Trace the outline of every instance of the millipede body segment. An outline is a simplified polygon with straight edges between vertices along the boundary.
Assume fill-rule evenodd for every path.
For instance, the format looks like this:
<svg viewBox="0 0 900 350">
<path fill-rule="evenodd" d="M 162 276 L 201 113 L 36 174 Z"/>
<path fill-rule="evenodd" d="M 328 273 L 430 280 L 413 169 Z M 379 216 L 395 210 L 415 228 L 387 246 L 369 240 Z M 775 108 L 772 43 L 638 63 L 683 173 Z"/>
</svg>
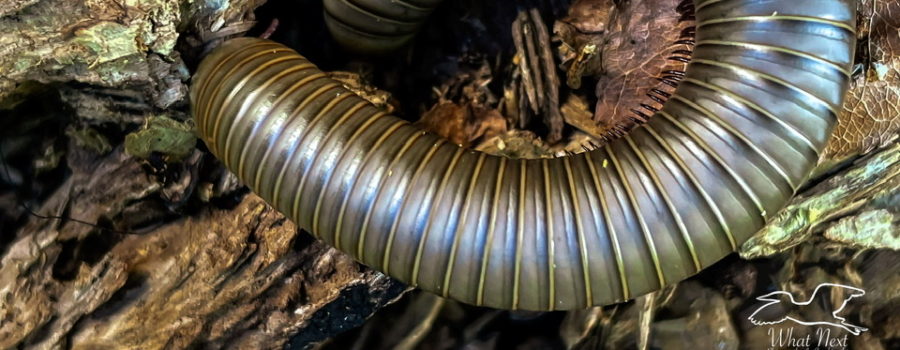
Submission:
<svg viewBox="0 0 900 350">
<path fill-rule="evenodd" d="M 341 86 L 291 49 L 270 41 L 243 37 L 225 43 L 201 62 L 190 92 L 198 133 L 215 155 L 253 190 L 302 228 L 369 265 L 414 286 L 468 303 L 506 309 L 553 310 L 580 308 L 624 301 L 688 277 L 734 251 L 792 196 L 816 163 L 840 111 L 854 54 L 855 0 L 696 0 L 697 26 L 694 56 L 676 91 L 650 121 L 601 149 L 562 158 L 531 160 L 508 159 L 462 149 L 378 109 Z M 326 4 L 352 5 L 387 18 L 425 18 L 388 11 L 396 4 L 408 3 L 431 8 L 437 1 L 326 0 Z M 355 19 L 335 7 L 327 7 L 329 15 L 361 32 L 386 36 L 409 31 Z"/>
<path fill-rule="evenodd" d="M 421 25 L 442 0 L 323 0 L 325 11 L 325 22 L 334 39 L 346 49 L 358 53 L 376 54 L 390 52 L 408 43 L 416 33 Z"/>
</svg>

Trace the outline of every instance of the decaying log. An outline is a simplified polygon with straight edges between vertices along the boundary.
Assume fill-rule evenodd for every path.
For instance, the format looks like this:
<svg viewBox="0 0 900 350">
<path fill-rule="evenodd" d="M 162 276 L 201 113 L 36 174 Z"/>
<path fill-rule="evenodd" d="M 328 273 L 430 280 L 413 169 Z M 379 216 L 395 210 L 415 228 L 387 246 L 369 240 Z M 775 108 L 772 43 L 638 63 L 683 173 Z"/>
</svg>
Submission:
<svg viewBox="0 0 900 350">
<path fill-rule="evenodd" d="M 94 157 L 89 150 L 68 158 L 74 174 L 38 209 L 38 215 L 65 219 L 33 218 L 16 234 L 18 238 L 6 249 L 0 268 L 0 347 L 81 348 L 183 348 L 187 347 L 276 348 L 291 342 L 298 346 L 317 341 L 359 324 L 378 308 L 399 296 L 406 287 L 377 272 L 364 269 L 347 256 L 310 238 L 253 194 L 238 194 L 237 204 L 226 207 L 206 206 L 196 214 L 168 220 L 154 216 L 154 226 L 131 230 L 122 218 L 133 217 L 139 212 L 155 212 L 167 185 L 147 174 L 140 161 L 118 148 L 106 155 Z M 168 187 L 203 182 L 197 178 L 197 153 L 177 182 Z M 84 223 L 108 223 L 95 226 Z"/>
<path fill-rule="evenodd" d="M 824 232 L 827 238 L 838 240 L 854 247 L 900 249 L 900 197 L 900 142 L 894 142 L 888 147 L 873 153 L 858 161 L 847 169 L 831 175 L 797 196 L 762 230 L 744 244 L 740 252 L 742 257 L 750 259 L 777 254 L 811 239 L 816 232 Z M 861 221 L 867 221 L 862 225 L 853 224 Z"/>
<path fill-rule="evenodd" d="M 181 59 L 185 53 L 191 60 L 226 37 L 247 31 L 253 23 L 251 11 L 263 1 L 186 2 L 174 1 L 102 2 L 36 1 L 4 3 L 0 7 L 0 103 L 4 125 L 16 124 L 11 118 L 31 119 L 14 108 L 36 96 L 33 82 L 71 84 L 57 87 L 61 98 L 49 100 L 66 105 L 76 121 L 68 130 L 70 144 L 63 149 L 48 147 L 50 154 L 64 154 L 66 179 L 29 214 L 28 202 L 4 195 L 3 209 L 11 208 L 9 220 L 26 222 L 18 230 L 2 232 L 4 245 L 0 249 L 0 348 L 174 348 L 197 347 L 278 348 L 290 344 L 299 348 L 356 326 L 407 288 L 381 274 L 365 269 L 346 256 L 315 241 L 253 195 L 243 190 L 215 163 L 194 148 L 195 138 L 178 122 L 187 116 L 186 95 L 190 73 Z M 31 166 L 15 168 L 3 158 L 2 183 L 24 185 Z M 96 128 L 134 130 L 144 124 L 144 130 L 128 136 L 124 147 Z M 18 135 L 0 140 L 13 158 L 25 152 Z M 185 41 L 181 52 L 175 50 L 178 35 Z M 131 156 L 126 149 L 147 159 Z"/>
</svg>

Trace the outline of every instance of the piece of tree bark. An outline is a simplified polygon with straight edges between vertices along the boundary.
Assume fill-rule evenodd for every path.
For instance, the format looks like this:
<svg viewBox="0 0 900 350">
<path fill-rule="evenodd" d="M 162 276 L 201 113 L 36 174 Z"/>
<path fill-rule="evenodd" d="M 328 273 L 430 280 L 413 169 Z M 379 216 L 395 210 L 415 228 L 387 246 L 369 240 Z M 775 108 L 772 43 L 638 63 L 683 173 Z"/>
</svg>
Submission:
<svg viewBox="0 0 900 350">
<path fill-rule="evenodd" d="M 152 65 L 173 66 L 175 70 L 185 70 L 181 54 L 193 56 L 201 53 L 204 49 L 215 45 L 228 35 L 242 34 L 252 27 L 252 10 L 261 5 L 265 0 L 229 0 L 212 2 L 180 0 L 140 0 L 125 2 L 113 0 L 83 1 L 49 0 L 0 0 L 0 101 L 13 93 L 20 84 L 27 81 L 52 82 L 79 82 L 97 86 L 134 89 L 145 93 L 157 108 L 166 108 L 183 97 L 187 90 L 186 85 L 167 80 L 171 74 L 155 74 L 161 70 Z M 199 48 L 196 52 L 178 52 L 175 45 L 180 37 Z"/>
<path fill-rule="evenodd" d="M 850 167 L 817 183 L 807 184 L 810 188 L 796 196 L 759 232 L 741 247 L 740 254 L 747 259 L 773 255 L 787 250 L 810 239 L 813 234 L 824 231 L 836 224 L 836 220 L 857 215 L 872 215 L 867 213 L 874 211 L 883 211 L 879 222 L 869 223 L 873 225 L 887 225 L 887 229 L 882 236 L 865 237 L 851 232 L 843 231 L 845 237 L 856 237 L 860 241 L 859 246 L 891 248 L 900 237 L 892 237 L 900 232 L 900 212 L 895 204 L 900 198 L 900 142 L 895 142 L 888 147 L 873 153 L 858 161 Z M 833 228 L 830 235 L 837 236 L 839 228 Z M 843 230 L 852 230 L 852 227 L 844 227 Z"/>
<path fill-rule="evenodd" d="M 140 161 L 117 149 L 102 157 L 82 149 L 69 157 L 74 173 L 39 209 L 39 215 L 66 219 L 32 218 L 5 252 L 0 267 L 0 348 L 20 347 L 93 349 L 97 348 L 138 349 L 204 347 L 223 348 L 279 348 L 289 343 L 298 346 L 317 341 L 360 324 L 375 311 L 401 294 L 407 288 L 382 274 L 363 268 L 347 256 L 310 238 L 255 195 L 247 194 L 232 208 L 203 207 L 197 214 L 169 220 L 151 220 L 160 224 L 144 230 L 119 230 L 129 213 L 150 211 L 168 185 L 147 174 Z M 197 172 L 186 171 L 181 175 L 189 178 Z M 84 223 L 105 223 L 100 227 Z"/>
<path fill-rule="evenodd" d="M 545 138 L 549 144 L 556 144 L 563 139 L 564 120 L 560 112 L 559 91 L 560 86 L 549 33 L 538 9 L 532 8 L 528 10 L 521 10 L 512 25 L 511 33 L 516 51 L 516 58 L 518 69 L 518 75 L 522 78 L 517 89 L 523 96 L 519 97 L 518 115 L 514 116 L 519 128 L 526 128 L 534 117 L 540 116 L 543 124 L 548 130 Z"/>
</svg>

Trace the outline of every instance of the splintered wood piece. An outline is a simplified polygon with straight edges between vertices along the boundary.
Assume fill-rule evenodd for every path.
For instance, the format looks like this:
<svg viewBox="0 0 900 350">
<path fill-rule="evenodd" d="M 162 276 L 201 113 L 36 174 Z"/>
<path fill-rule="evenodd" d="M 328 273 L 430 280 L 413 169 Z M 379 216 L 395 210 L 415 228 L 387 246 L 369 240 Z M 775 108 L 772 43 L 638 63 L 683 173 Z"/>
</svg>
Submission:
<svg viewBox="0 0 900 350">
<path fill-rule="evenodd" d="M 513 41 L 516 48 L 516 61 L 520 74 L 521 80 L 519 89 L 520 93 L 526 96 L 525 103 L 520 103 L 518 122 L 519 128 L 525 128 L 534 116 L 541 115 L 541 120 L 548 130 L 546 137 L 548 143 L 554 144 L 562 140 L 562 130 L 564 126 L 564 121 L 560 112 L 559 95 L 559 80 L 549 33 L 538 9 L 534 8 L 526 11 L 520 11 L 512 26 Z"/>
</svg>

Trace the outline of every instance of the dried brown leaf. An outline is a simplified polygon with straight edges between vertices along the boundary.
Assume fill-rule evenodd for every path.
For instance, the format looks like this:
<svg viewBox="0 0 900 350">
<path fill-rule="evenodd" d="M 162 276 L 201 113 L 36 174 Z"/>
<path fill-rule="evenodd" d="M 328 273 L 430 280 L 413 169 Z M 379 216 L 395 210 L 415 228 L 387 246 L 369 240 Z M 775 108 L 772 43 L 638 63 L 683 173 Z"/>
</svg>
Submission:
<svg viewBox="0 0 900 350">
<path fill-rule="evenodd" d="M 609 26 L 609 33 L 601 49 L 603 64 L 603 73 L 600 77 L 595 91 L 598 98 L 594 113 L 594 120 L 606 131 L 604 136 L 618 136 L 639 123 L 647 120 L 655 110 L 660 109 L 668 94 L 673 93 L 679 79 L 678 72 L 683 72 L 687 63 L 669 57 L 688 57 L 693 46 L 678 42 L 689 30 L 693 23 L 676 10 L 681 0 L 662 0 L 653 2 L 628 2 L 619 7 Z"/>
<path fill-rule="evenodd" d="M 858 54 L 863 71 L 853 83 L 836 128 L 823 156 L 825 160 L 840 160 L 870 151 L 895 139 L 900 128 L 900 0 L 865 0 L 860 3 L 858 31 L 860 35 Z"/>
<path fill-rule="evenodd" d="M 692 40 L 693 30 L 693 11 L 690 3 L 679 0 L 615 2 L 610 0 L 583 0 L 573 4 L 567 17 L 557 22 L 555 29 L 557 36 L 563 43 L 560 48 L 564 68 L 568 69 L 567 82 L 572 89 L 581 86 L 581 75 L 597 77 L 595 92 L 598 99 L 590 121 L 567 122 L 599 139 L 608 139 L 620 136 L 639 123 L 644 122 L 658 110 L 675 89 L 685 69 L 692 50 Z"/>
<path fill-rule="evenodd" d="M 496 110 L 479 107 L 468 104 L 461 105 L 455 103 L 445 102 L 436 105 L 422 116 L 418 123 L 426 129 L 448 140 L 452 143 L 465 147 L 470 147 L 474 141 L 482 138 L 488 139 L 507 132 L 507 124 L 505 118 Z"/>
<path fill-rule="evenodd" d="M 615 11 L 615 4 L 613 0 L 577 0 L 569 7 L 568 16 L 554 23 L 554 34 L 562 43 L 559 49 L 562 60 L 562 65 L 571 71 L 573 63 L 580 66 L 575 68 L 587 77 L 602 73 L 602 65 L 598 56 L 589 57 L 583 61 L 577 59 L 579 55 L 584 52 L 584 48 L 589 47 L 598 48 L 602 46 L 604 39 L 604 35 Z"/>
</svg>

